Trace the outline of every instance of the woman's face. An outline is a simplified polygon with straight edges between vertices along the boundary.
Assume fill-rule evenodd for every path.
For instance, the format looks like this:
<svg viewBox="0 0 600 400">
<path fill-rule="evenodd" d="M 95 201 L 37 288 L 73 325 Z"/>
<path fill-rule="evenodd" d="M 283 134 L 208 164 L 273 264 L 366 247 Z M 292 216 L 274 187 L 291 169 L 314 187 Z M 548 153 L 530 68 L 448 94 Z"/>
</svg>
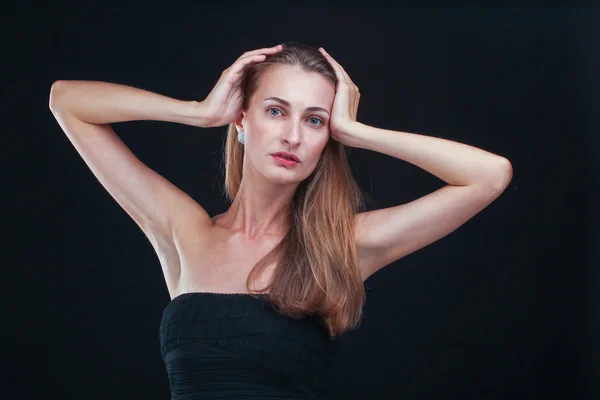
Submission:
<svg viewBox="0 0 600 400">
<path fill-rule="evenodd" d="M 236 123 L 238 129 L 243 129 L 245 134 L 245 158 L 252 168 L 278 183 L 299 183 L 308 177 L 314 170 L 329 139 L 329 118 L 335 95 L 335 85 L 318 73 L 304 71 L 300 66 L 282 65 L 268 70 L 262 75 L 257 90 L 251 99 L 248 110 L 242 112 Z M 295 154 L 301 162 L 293 166 L 286 166 L 279 163 L 271 154 L 282 151 Z"/>
</svg>

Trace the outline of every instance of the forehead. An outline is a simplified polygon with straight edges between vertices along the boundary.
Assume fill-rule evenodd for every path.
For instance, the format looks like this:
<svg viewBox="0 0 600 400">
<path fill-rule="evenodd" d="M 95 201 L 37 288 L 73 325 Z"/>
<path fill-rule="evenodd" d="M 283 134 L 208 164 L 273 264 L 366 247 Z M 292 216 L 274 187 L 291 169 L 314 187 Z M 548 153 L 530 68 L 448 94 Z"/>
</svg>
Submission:
<svg viewBox="0 0 600 400">
<path fill-rule="evenodd" d="M 284 99 L 292 103 L 292 107 L 299 106 L 304 107 L 317 106 L 330 110 L 332 106 L 335 95 L 335 87 L 333 83 L 319 73 L 311 71 L 307 71 L 298 66 L 286 65 L 281 65 L 266 71 L 262 77 L 256 93 L 256 101 L 261 102 L 267 97 L 274 96 Z"/>
</svg>

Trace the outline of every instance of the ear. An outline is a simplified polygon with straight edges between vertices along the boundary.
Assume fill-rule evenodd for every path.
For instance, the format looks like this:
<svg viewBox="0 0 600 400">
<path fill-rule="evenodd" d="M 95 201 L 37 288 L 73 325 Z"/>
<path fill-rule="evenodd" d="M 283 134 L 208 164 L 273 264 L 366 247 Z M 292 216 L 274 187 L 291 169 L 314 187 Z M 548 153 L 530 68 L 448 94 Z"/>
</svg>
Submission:
<svg viewBox="0 0 600 400">
<path fill-rule="evenodd" d="M 241 130 L 243 131 L 244 129 L 243 125 L 245 121 L 245 111 L 241 110 L 239 114 L 235 121 L 236 128 L 238 131 Z"/>
</svg>

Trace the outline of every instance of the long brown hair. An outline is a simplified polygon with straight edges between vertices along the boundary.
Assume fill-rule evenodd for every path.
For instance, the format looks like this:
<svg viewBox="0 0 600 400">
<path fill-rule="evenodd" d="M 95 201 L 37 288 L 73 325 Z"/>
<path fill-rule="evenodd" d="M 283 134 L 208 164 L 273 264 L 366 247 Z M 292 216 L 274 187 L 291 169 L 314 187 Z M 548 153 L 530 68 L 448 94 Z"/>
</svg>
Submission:
<svg viewBox="0 0 600 400">
<path fill-rule="evenodd" d="M 353 218 L 356 213 L 365 210 L 365 195 L 354 179 L 347 160 L 346 147 L 330 137 L 312 174 L 299 184 L 292 201 L 291 228 L 278 245 L 258 262 L 249 274 L 246 284 L 251 295 L 263 297 L 277 308 L 279 312 L 294 318 L 301 318 L 306 315 L 319 315 L 333 340 L 348 329 L 358 327 L 362 318 L 362 309 L 367 300 L 360 271 L 353 227 Z M 251 97 L 256 92 L 261 75 L 276 65 L 297 65 L 307 71 L 318 72 L 336 85 L 337 78 L 332 67 L 316 48 L 294 42 L 283 43 L 283 50 L 267 57 L 264 61 L 247 66 L 241 81 L 244 109 L 248 109 Z M 231 202 L 236 196 L 241 185 L 244 147 L 237 139 L 237 130 L 233 121 L 228 127 L 224 158 L 225 164 L 225 194 Z M 281 255 L 270 282 L 264 289 L 253 290 L 250 284 L 265 267 L 271 257 Z"/>
</svg>

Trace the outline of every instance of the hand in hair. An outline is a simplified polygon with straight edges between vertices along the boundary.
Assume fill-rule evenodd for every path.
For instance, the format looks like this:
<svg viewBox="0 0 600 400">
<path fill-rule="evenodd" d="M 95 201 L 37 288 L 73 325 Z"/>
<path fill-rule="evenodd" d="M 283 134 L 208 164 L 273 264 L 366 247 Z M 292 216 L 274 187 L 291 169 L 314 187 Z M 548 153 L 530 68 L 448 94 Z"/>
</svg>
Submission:
<svg viewBox="0 0 600 400">
<path fill-rule="evenodd" d="M 338 81 L 336 92 L 329 122 L 330 130 L 330 135 L 337 141 L 346 145 L 352 145 L 351 129 L 350 126 L 356 122 L 357 112 L 360 96 L 359 88 L 352 81 L 347 73 L 340 64 L 331 57 L 323 48 L 319 48 L 319 50 L 329 62 L 335 71 Z"/>
<path fill-rule="evenodd" d="M 282 46 L 278 45 L 270 48 L 264 48 L 246 52 L 235 61 L 231 66 L 224 70 L 215 86 L 206 98 L 198 104 L 202 117 L 202 127 L 217 127 L 226 125 L 234 121 L 240 112 L 243 98 L 242 97 L 240 81 L 245 67 L 249 64 L 264 61 L 267 55 L 270 55 L 282 50 Z"/>
</svg>

